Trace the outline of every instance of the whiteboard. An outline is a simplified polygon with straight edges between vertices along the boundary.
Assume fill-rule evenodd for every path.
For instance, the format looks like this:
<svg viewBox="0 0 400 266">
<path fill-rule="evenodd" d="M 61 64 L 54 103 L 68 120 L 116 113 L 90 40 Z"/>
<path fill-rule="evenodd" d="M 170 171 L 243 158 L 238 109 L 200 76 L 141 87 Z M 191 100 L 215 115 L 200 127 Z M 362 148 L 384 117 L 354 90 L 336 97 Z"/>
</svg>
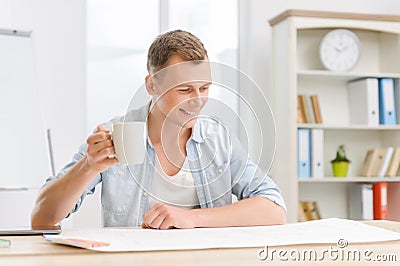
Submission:
<svg viewBox="0 0 400 266">
<path fill-rule="evenodd" d="M 0 187 L 17 187 L 36 188 L 41 186 L 46 178 L 50 173 L 50 166 L 46 136 L 46 131 L 44 127 L 41 98 L 39 94 L 36 82 L 34 54 L 31 36 L 29 32 L 24 32 L 16 33 L 12 31 L 0 29 L 0 142 Z"/>
</svg>

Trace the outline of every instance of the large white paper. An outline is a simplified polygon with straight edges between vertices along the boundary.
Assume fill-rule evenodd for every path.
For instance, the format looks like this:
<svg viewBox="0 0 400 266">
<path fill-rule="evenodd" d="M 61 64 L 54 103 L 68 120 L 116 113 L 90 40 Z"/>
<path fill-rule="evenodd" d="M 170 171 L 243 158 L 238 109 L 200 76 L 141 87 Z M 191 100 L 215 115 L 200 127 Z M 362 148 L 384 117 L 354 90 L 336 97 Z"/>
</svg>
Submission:
<svg viewBox="0 0 400 266">
<path fill-rule="evenodd" d="M 297 244 L 330 243 L 338 243 L 340 239 L 347 241 L 349 245 L 353 243 L 386 241 L 400 239 L 400 233 L 395 232 L 353 221 L 344 219 L 332 218 L 291 224 L 271 226 L 241 227 L 184 229 L 162 230 L 131 228 L 132 229 L 118 228 L 86 229 L 77 229 L 67 230 L 59 235 L 45 235 L 46 239 L 53 243 L 57 243 L 77 246 L 93 250 L 110 252 L 133 251 L 178 250 L 220 248 L 231 248 L 277 246 Z M 91 245 L 89 241 L 95 241 L 109 243 L 105 246 Z"/>
</svg>

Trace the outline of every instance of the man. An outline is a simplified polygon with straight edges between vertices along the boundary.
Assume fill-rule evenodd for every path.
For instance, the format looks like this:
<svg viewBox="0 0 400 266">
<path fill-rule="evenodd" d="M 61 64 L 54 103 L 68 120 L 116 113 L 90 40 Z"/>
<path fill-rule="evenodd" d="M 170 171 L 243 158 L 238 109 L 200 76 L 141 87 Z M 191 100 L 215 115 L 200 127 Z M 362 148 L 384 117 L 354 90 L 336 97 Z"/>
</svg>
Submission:
<svg viewBox="0 0 400 266">
<path fill-rule="evenodd" d="M 198 38 L 187 32 L 176 30 L 160 35 L 149 48 L 147 66 L 149 73 L 146 77 L 146 88 L 152 99 L 150 105 L 128 112 L 124 117 L 117 117 L 104 125 L 99 125 L 70 163 L 55 177 L 50 177 L 40 192 L 32 213 L 31 225 L 54 225 L 78 209 L 86 195 L 93 193 L 96 185 L 102 181 L 102 196 L 103 222 L 105 226 L 141 226 L 160 229 L 177 228 L 240 226 L 267 225 L 285 223 L 285 205 L 279 190 L 273 181 L 263 173 L 250 159 L 236 139 L 229 134 L 219 122 L 214 119 L 197 117 L 207 101 L 210 80 L 207 52 Z M 147 125 L 147 159 L 141 164 L 122 167 L 112 155 L 115 153 L 110 134 L 111 123 L 122 121 L 145 121 Z M 240 200 L 232 204 L 232 193 Z"/>
</svg>

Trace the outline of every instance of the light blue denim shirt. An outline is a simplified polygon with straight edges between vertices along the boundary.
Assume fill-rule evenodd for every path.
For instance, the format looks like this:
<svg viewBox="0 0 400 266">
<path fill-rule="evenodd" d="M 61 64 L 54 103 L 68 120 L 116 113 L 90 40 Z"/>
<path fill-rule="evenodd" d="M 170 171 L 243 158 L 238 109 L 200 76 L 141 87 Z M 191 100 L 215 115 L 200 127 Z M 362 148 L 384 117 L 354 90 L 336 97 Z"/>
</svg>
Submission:
<svg viewBox="0 0 400 266">
<path fill-rule="evenodd" d="M 187 156 L 194 181 L 199 202 L 198 208 L 209 208 L 228 205 L 232 203 L 232 193 L 237 196 L 238 200 L 258 196 L 265 197 L 287 210 L 278 186 L 251 161 L 248 154 L 236 138 L 232 137 L 223 125 L 214 119 L 198 118 L 192 131 L 192 135 L 186 145 Z M 149 208 L 149 196 L 150 196 L 156 156 L 156 151 L 149 141 L 147 141 L 147 155 L 142 164 L 123 166 L 117 164 L 98 175 L 81 196 L 71 213 L 77 211 L 86 195 L 94 193 L 96 185 L 102 182 L 101 198 L 103 221 L 103 226 L 140 226 L 143 220 L 143 216 Z M 147 105 L 139 109 L 130 111 L 124 116 L 117 117 L 105 124 L 106 128 L 111 128 L 112 123 L 126 121 L 146 121 L 149 106 Z M 68 164 L 55 176 L 48 177 L 47 182 L 62 176 L 86 154 L 87 144 L 83 144 L 74 156 L 72 161 Z"/>
</svg>

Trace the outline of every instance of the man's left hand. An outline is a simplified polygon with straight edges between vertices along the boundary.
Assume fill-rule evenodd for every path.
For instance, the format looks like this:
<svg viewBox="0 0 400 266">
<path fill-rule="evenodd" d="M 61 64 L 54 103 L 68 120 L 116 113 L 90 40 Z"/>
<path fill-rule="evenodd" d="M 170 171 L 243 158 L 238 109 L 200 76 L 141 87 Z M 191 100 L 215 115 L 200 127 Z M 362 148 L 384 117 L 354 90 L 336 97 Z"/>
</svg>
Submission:
<svg viewBox="0 0 400 266">
<path fill-rule="evenodd" d="M 143 217 L 144 221 L 143 222 L 142 227 L 147 228 L 161 229 L 184 228 L 195 228 L 194 219 L 195 221 L 193 210 L 187 210 L 172 206 L 162 203 L 157 203 L 144 214 Z"/>
</svg>

